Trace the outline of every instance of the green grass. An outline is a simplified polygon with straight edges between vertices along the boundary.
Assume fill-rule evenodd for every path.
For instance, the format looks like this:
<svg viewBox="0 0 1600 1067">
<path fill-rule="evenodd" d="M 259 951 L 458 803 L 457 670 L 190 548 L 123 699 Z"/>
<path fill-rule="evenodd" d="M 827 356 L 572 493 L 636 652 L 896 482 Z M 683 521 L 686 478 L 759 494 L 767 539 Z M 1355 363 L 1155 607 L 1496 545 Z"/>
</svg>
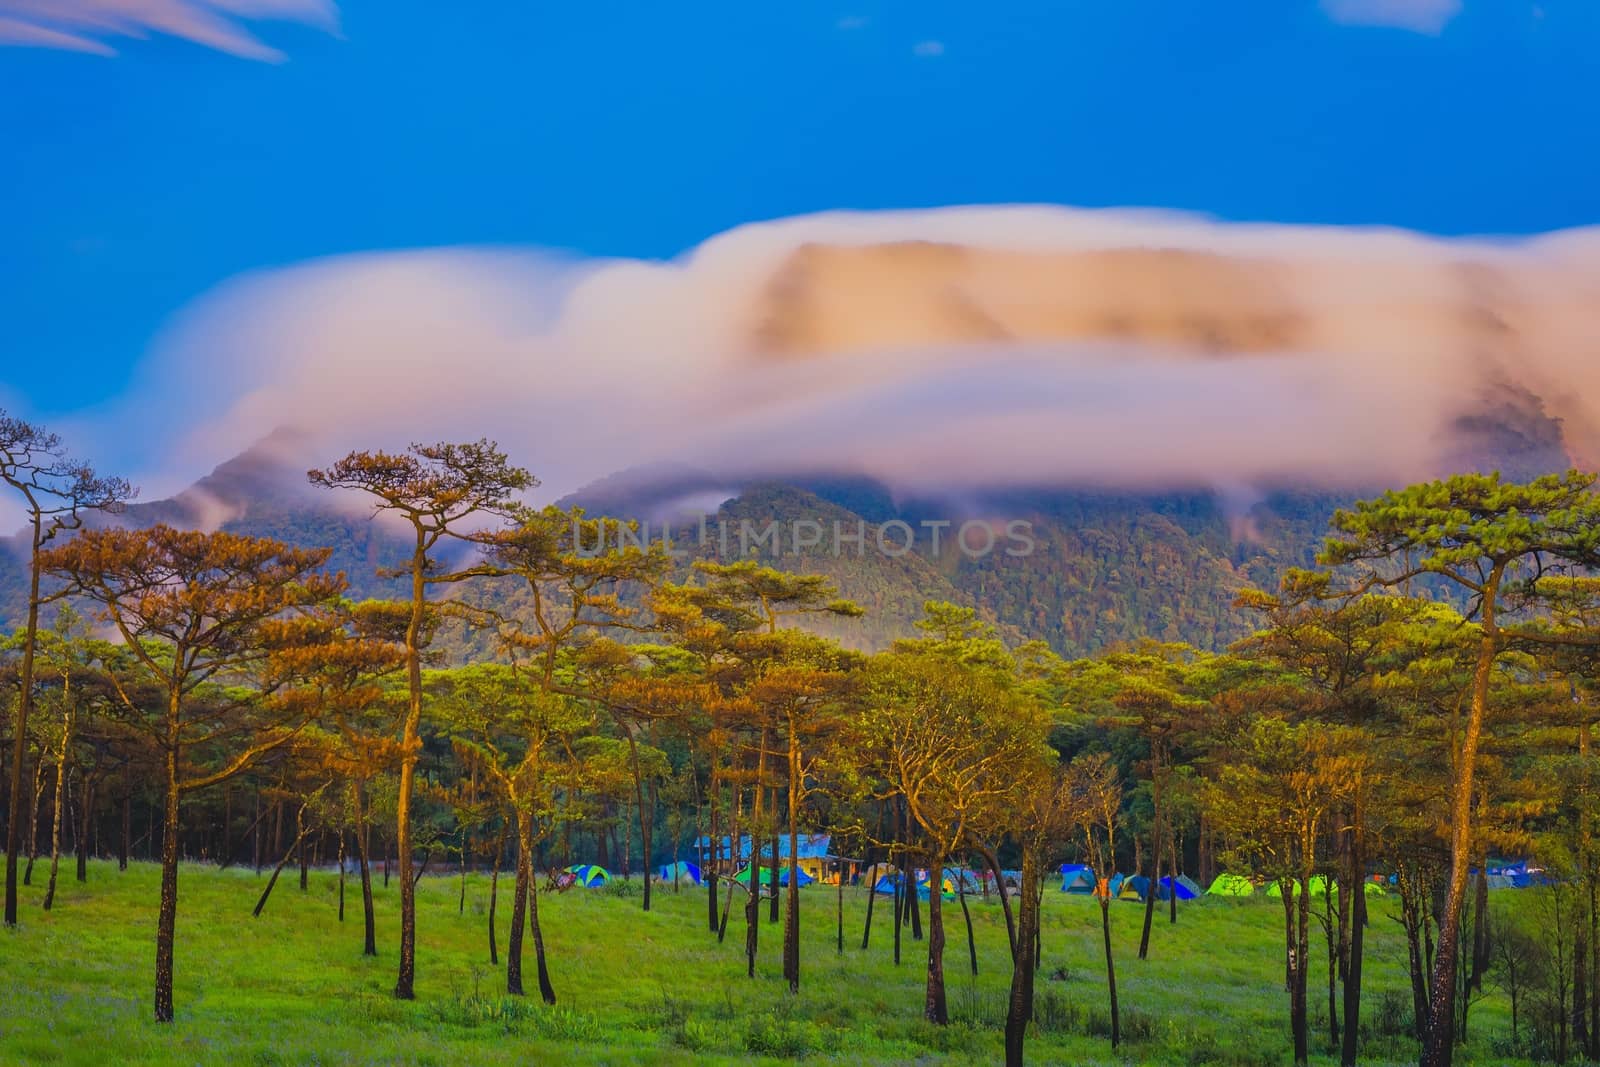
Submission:
<svg viewBox="0 0 1600 1067">
<path fill-rule="evenodd" d="M 175 1024 L 160 1027 L 149 1020 L 158 869 L 94 863 L 86 886 L 67 878 L 53 913 L 40 911 L 41 886 L 25 888 L 23 925 L 0 936 L 0 1062 L 7 1064 L 337 1064 L 774 1063 L 801 1058 L 877 1064 L 996 1063 L 1010 966 L 998 904 L 972 901 L 982 973 L 971 978 L 959 907 L 946 907 L 951 1027 L 940 1029 L 920 1021 L 925 948 L 905 934 L 903 963 L 893 965 L 888 907 L 878 908 L 871 951 L 859 952 L 865 894 L 847 891 L 845 955 L 834 951 L 834 890 L 817 885 L 803 890 L 802 992 L 792 998 L 780 980 L 780 927 L 763 923 L 757 980 L 744 977 L 742 926 L 733 922 L 722 946 L 705 931 L 705 890 L 658 887 L 653 912 L 643 913 L 637 896 L 583 889 L 539 898 L 558 1006 L 503 996 L 503 969 L 488 966 L 485 927 L 487 877 L 470 878 L 466 914 L 457 914 L 457 879 L 427 876 L 420 885 L 417 1000 L 407 1004 L 391 999 L 397 939 L 398 885 L 376 888 L 380 957 L 362 958 L 359 887 L 351 880 L 346 923 L 336 921 L 335 874 L 315 871 L 306 894 L 288 869 L 260 920 L 249 914 L 265 878 L 248 871 L 185 866 L 181 874 Z M 1112 908 L 1124 1025 L 1134 1038 L 1114 1057 L 1104 1036 L 1105 995 L 1096 904 L 1051 890 L 1046 897 L 1037 1032 L 1030 1037 L 1030 1063 L 1282 1064 L 1290 1060 L 1281 950 L 1282 911 L 1275 902 L 1210 901 L 1182 907 L 1176 927 L 1159 911 L 1149 962 L 1135 959 L 1141 906 L 1120 902 Z M 1383 906 L 1372 915 L 1365 989 L 1369 1021 L 1387 989 L 1408 999 L 1402 931 Z M 1494 1052 L 1510 1028 L 1504 1003 L 1493 995 L 1475 1007 L 1467 1063 L 1513 1063 Z M 1337 1062 L 1326 1056 L 1326 960 L 1314 946 L 1312 984 L 1316 1062 Z M 1402 1063 L 1415 1055 L 1408 1039 L 1373 1033 L 1363 1063 Z M 502 954 L 508 915 L 506 883 L 499 918 Z"/>
</svg>

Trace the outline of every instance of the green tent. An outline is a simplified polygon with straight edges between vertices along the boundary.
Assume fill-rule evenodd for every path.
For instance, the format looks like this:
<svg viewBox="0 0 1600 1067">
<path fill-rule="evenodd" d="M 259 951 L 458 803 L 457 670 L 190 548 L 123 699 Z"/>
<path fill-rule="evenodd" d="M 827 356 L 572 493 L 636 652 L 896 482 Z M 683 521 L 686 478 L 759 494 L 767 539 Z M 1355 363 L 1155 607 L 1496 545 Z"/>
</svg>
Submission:
<svg viewBox="0 0 1600 1067">
<path fill-rule="evenodd" d="M 1336 883 L 1325 875 L 1314 875 L 1308 881 L 1309 894 L 1313 903 L 1322 900 L 1325 894 L 1336 895 L 1337 891 Z M 1274 881 L 1268 885 L 1266 895 L 1271 898 L 1281 899 L 1283 892 L 1280 883 Z"/>
<path fill-rule="evenodd" d="M 1224 873 L 1217 876 L 1213 881 L 1206 894 L 1225 897 L 1248 897 L 1254 895 L 1255 887 L 1250 880 L 1240 875 Z"/>
<path fill-rule="evenodd" d="M 590 864 L 580 864 L 568 867 L 564 870 L 575 877 L 576 884 L 586 887 L 595 887 L 605 885 L 611 877 L 608 871 L 601 867 Z"/>
</svg>

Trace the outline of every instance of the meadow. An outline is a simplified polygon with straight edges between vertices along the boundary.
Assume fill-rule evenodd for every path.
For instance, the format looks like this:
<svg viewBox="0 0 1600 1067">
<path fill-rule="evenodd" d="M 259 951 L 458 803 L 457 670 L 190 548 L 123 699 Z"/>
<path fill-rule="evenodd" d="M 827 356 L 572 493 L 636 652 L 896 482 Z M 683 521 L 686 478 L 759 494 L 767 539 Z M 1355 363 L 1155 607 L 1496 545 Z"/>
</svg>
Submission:
<svg viewBox="0 0 1600 1067">
<path fill-rule="evenodd" d="M 504 970 L 487 962 L 487 875 L 469 875 L 464 911 L 457 876 L 428 875 L 419 883 L 417 1000 L 392 999 L 399 887 L 375 881 L 380 957 L 362 958 L 359 882 L 349 880 L 346 922 L 337 921 L 337 874 L 314 869 L 306 892 L 287 869 L 259 920 L 250 916 L 266 875 L 194 865 L 181 868 L 175 1025 L 151 1022 L 150 989 L 159 866 L 95 862 L 84 885 L 66 877 L 53 912 L 38 909 L 39 885 L 25 891 L 23 925 L 0 935 L 0 1062 L 7 1064 L 457 1065 L 544 1062 L 599 1064 L 756 1064 L 803 1060 L 885 1064 L 998 1063 L 1010 964 L 999 904 L 970 897 L 981 973 L 971 977 L 960 907 L 946 907 L 952 1025 L 940 1029 L 920 1019 L 926 948 L 904 931 L 902 963 L 894 965 L 888 898 L 879 898 L 871 947 L 860 951 L 866 891 L 845 891 L 845 952 L 835 947 L 835 889 L 818 885 L 802 889 L 802 989 L 792 997 L 781 982 L 780 927 L 763 921 L 757 978 L 746 978 L 737 914 L 722 945 L 706 931 L 705 889 L 660 887 L 649 914 L 639 908 L 638 883 L 539 895 L 558 1005 L 503 996 Z M 1281 942 L 1284 915 L 1276 900 L 1206 900 L 1182 905 L 1176 926 L 1159 910 L 1149 961 L 1135 958 L 1142 906 L 1120 901 L 1112 907 L 1125 1045 L 1114 1054 L 1107 1039 L 1098 907 L 1090 898 L 1061 894 L 1052 884 L 1045 897 L 1041 979 L 1028 1061 L 1043 1064 L 1279 1064 L 1291 1061 Z M 1367 944 L 1364 1064 L 1414 1062 L 1403 934 L 1390 901 L 1375 901 Z M 1457 1062 L 1508 1065 L 1510 1023 L 1505 999 L 1492 989 L 1472 1008 L 1471 1041 Z M 1313 942 L 1311 982 L 1314 1063 L 1336 1063 L 1327 1050 L 1325 952 Z M 510 886 L 502 880 L 498 931 L 504 948 Z"/>
</svg>

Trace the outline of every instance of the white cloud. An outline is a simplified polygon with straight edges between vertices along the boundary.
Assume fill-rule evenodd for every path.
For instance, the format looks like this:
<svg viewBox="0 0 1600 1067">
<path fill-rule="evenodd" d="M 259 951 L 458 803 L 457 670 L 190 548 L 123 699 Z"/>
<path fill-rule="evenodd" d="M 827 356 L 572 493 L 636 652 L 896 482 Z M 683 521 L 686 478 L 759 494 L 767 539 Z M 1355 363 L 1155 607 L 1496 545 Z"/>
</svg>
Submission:
<svg viewBox="0 0 1600 1067">
<path fill-rule="evenodd" d="M 1323 10 L 1335 21 L 1349 25 L 1365 25 L 1398 28 L 1431 35 L 1439 34 L 1451 20 L 1462 12 L 1462 0 L 1322 0 Z"/>
<path fill-rule="evenodd" d="M 836 24 L 836 28 L 842 31 L 850 31 L 864 29 L 869 23 L 869 18 L 859 15 L 849 15 L 840 18 Z"/>
<path fill-rule="evenodd" d="M 151 32 L 169 35 L 243 58 L 279 63 L 287 57 L 280 51 L 260 41 L 239 23 L 249 20 L 273 20 L 303 23 L 333 32 L 337 30 L 337 10 L 332 0 L 0 0 L 0 44 L 70 50 L 110 56 L 117 51 L 106 39 L 147 37 Z"/>
<path fill-rule="evenodd" d="M 936 40 L 926 40 L 917 43 L 913 48 L 914 55 L 925 58 L 936 58 L 944 55 L 946 49 L 943 42 Z"/>
<path fill-rule="evenodd" d="M 154 500 L 286 423 L 312 431 L 318 457 L 421 440 L 496 438 L 541 476 L 551 497 L 640 462 L 678 462 L 728 475 L 853 469 L 903 487 L 945 490 L 1010 484 L 1231 485 L 1391 483 L 1451 468 L 1454 420 L 1522 387 L 1544 399 L 1579 460 L 1600 461 L 1600 368 L 1589 356 L 1600 323 L 1600 230 L 1504 244 L 1436 240 L 1395 232 L 1216 224 L 1168 214 L 1015 207 L 814 216 L 737 228 L 674 262 L 570 262 L 487 250 L 384 251 L 243 276 L 197 302 L 160 337 L 134 391 L 108 407 L 53 421 L 84 455 L 134 478 Z M 155 455 L 133 460 L 128 441 L 149 442 Z"/>
</svg>

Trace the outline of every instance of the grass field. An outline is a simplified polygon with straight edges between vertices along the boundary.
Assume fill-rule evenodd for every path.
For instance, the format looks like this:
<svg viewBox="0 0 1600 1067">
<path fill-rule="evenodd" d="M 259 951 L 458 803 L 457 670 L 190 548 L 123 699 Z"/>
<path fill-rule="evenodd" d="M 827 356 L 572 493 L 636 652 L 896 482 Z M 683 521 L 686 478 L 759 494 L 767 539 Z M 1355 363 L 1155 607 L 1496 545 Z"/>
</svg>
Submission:
<svg viewBox="0 0 1600 1067">
<path fill-rule="evenodd" d="M 175 1025 L 160 1027 L 149 1020 L 158 868 L 94 863 L 86 886 L 67 878 L 53 913 L 39 911 L 42 886 L 25 889 L 23 926 L 0 936 L 0 1058 L 7 1064 L 309 1064 L 762 1063 L 799 1059 L 879 1064 L 997 1063 L 1009 962 L 999 905 L 972 901 L 981 973 L 971 977 L 959 907 L 946 908 L 951 1027 L 936 1028 L 920 1021 L 925 949 L 906 935 L 904 962 L 893 965 L 888 907 L 878 908 L 871 950 L 859 951 L 865 892 L 846 891 L 846 952 L 834 944 L 834 890 L 816 885 L 803 890 L 802 993 L 793 998 L 780 981 L 780 927 L 763 923 L 758 979 L 744 976 L 741 926 L 721 946 L 706 932 L 704 889 L 659 890 L 650 914 L 627 891 L 579 890 L 540 896 L 558 1006 L 503 997 L 503 970 L 488 966 L 485 926 L 488 877 L 470 877 L 465 914 L 457 914 L 458 880 L 424 877 L 419 890 L 418 986 L 414 1004 L 392 1000 L 398 887 L 377 888 L 380 957 L 362 958 L 359 886 L 351 881 L 346 923 L 337 922 L 334 873 L 314 871 L 307 893 L 288 869 L 260 920 L 249 914 L 265 876 L 186 865 L 181 874 Z M 1096 904 L 1051 890 L 1046 895 L 1037 1033 L 1030 1039 L 1030 1063 L 1282 1064 L 1290 1060 L 1281 950 L 1282 911 L 1276 902 L 1207 901 L 1184 906 L 1174 928 L 1160 911 L 1149 962 L 1135 959 L 1141 906 L 1120 902 L 1113 909 L 1126 1042 L 1114 1057 L 1104 1036 L 1105 995 Z M 1415 1055 L 1398 1007 L 1409 1004 L 1402 932 L 1386 904 L 1373 913 L 1365 988 L 1368 1040 L 1363 1063 L 1402 1063 Z M 1492 994 L 1475 1007 L 1466 1063 L 1505 1064 L 1509 1021 L 1504 1000 Z M 1314 1060 L 1327 1064 L 1325 958 L 1313 944 Z M 503 953 L 510 885 L 502 885 L 499 927 Z"/>
</svg>

